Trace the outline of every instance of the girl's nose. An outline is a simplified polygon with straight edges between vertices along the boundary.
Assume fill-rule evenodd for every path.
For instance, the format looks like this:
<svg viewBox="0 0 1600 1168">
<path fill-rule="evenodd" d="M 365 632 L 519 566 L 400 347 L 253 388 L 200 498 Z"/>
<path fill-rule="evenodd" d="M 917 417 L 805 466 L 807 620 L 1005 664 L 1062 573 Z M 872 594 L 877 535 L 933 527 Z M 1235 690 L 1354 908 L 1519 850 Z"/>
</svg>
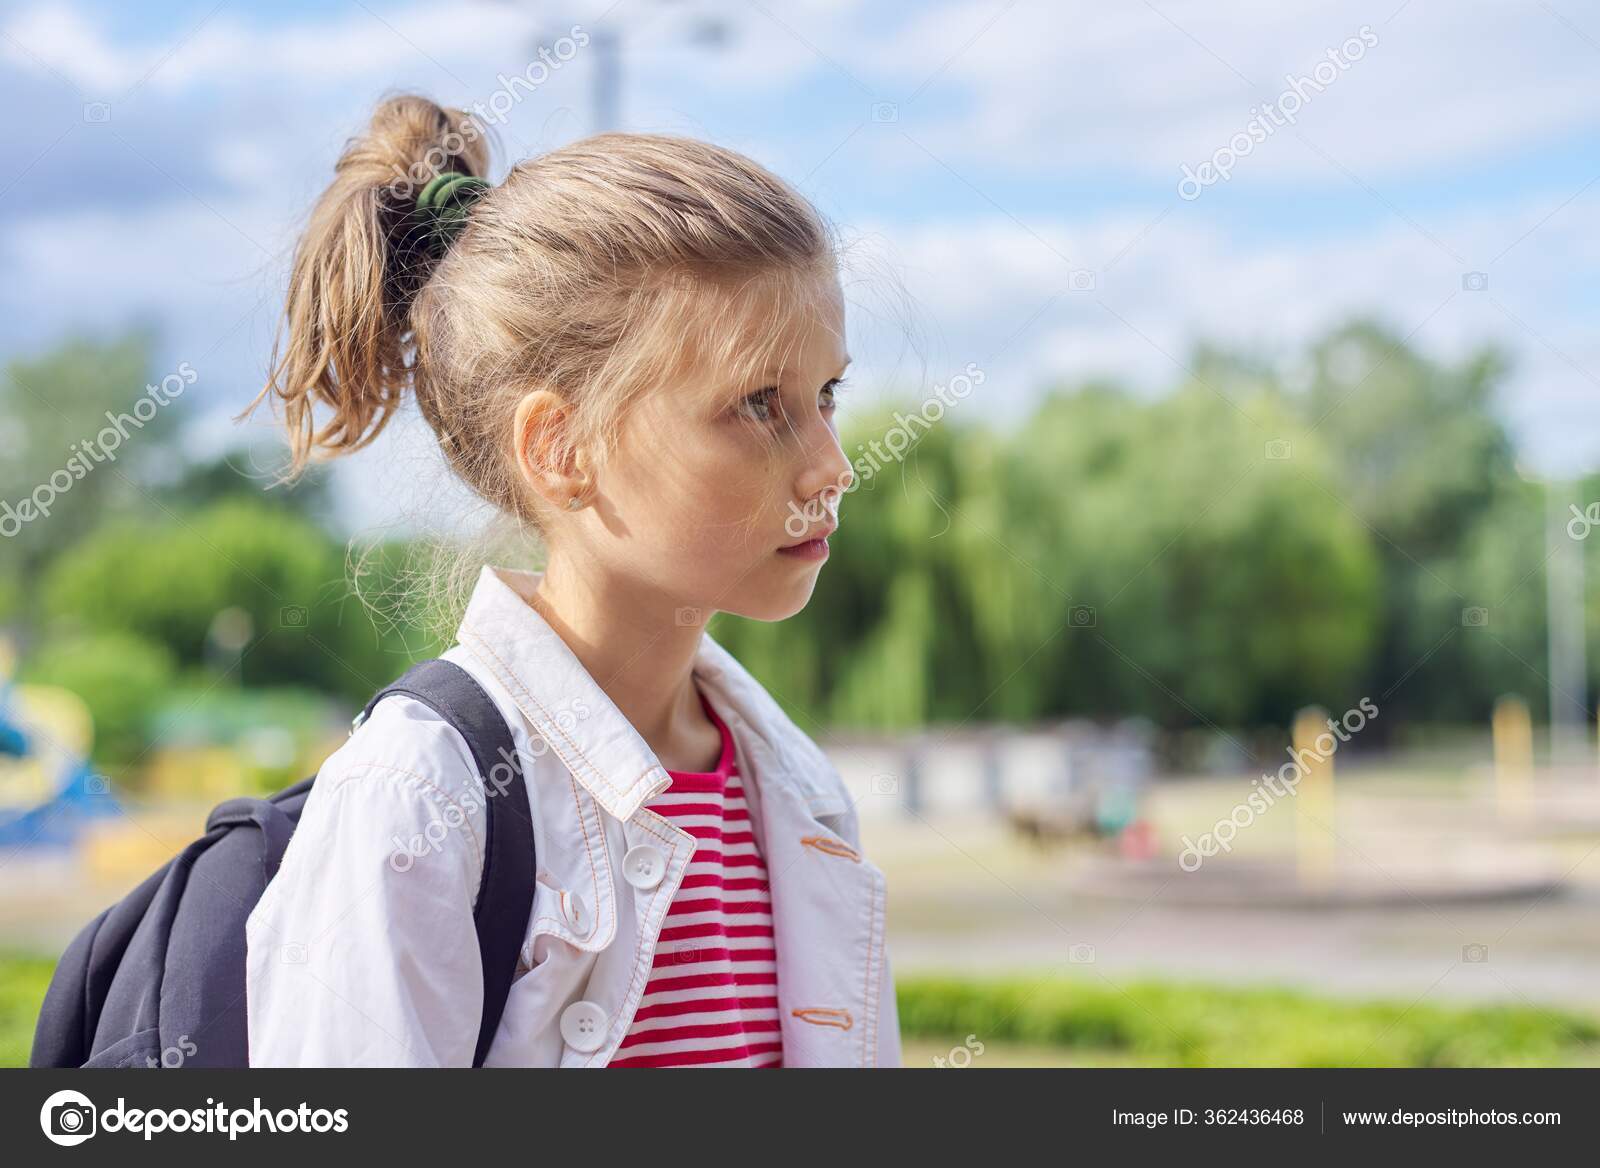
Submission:
<svg viewBox="0 0 1600 1168">
<path fill-rule="evenodd" d="M 822 496 L 831 512 L 837 510 L 837 501 L 852 485 L 855 477 L 852 464 L 845 455 L 833 427 L 824 423 L 820 425 L 820 437 L 810 445 L 810 453 L 797 486 L 799 498 L 809 500 Z"/>
</svg>

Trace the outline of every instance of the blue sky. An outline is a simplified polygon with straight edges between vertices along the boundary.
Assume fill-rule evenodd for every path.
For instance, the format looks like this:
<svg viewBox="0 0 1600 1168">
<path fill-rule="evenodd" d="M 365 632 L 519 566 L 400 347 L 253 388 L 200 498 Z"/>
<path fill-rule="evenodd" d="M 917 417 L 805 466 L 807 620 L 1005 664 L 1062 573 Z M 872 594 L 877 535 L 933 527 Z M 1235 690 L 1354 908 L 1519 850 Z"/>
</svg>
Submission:
<svg viewBox="0 0 1600 1168">
<path fill-rule="evenodd" d="M 747 152 L 798 185 L 858 243 L 864 280 L 852 290 L 857 393 L 916 397 L 973 361 L 990 373 L 976 409 L 1014 419 L 1049 382 L 1105 374 L 1154 391 L 1179 379 L 1190 346 L 1201 337 L 1283 355 L 1355 312 L 1374 314 L 1441 358 L 1498 342 L 1518 363 L 1501 405 L 1531 468 L 1565 474 L 1600 464 L 1600 291 L 1600 10 L 1568 0 L 1387 0 L 1383 3 L 1201 3 L 813 2 L 522 4 L 103 2 L 48 0 L 0 8 L 0 82 L 14 114 L 0 171 L 0 251 L 6 264 L 0 347 L 34 352 L 73 330 L 101 332 L 138 320 L 162 324 L 166 362 L 190 361 L 202 374 L 200 442 L 228 441 L 226 416 L 252 397 L 266 365 L 292 234 L 340 149 L 383 91 L 411 87 L 457 105 L 486 100 L 572 25 L 615 28 L 624 37 L 622 128 L 702 136 Z M 500 164 L 590 133 L 593 54 L 581 51 L 508 114 Z M 1282 128 L 1238 158 L 1229 179 L 1179 198 L 1180 169 L 1213 158 L 1266 102 L 1281 109 L 1288 77 L 1310 77 L 1331 51 L 1344 61 Z M 383 457 L 344 486 L 363 517 L 388 517 L 384 475 L 416 456 L 403 427 Z M 715 18 L 730 34 L 720 49 L 696 43 L 692 29 Z M 1486 289 L 1463 288 L 1467 271 L 1487 272 Z"/>
</svg>

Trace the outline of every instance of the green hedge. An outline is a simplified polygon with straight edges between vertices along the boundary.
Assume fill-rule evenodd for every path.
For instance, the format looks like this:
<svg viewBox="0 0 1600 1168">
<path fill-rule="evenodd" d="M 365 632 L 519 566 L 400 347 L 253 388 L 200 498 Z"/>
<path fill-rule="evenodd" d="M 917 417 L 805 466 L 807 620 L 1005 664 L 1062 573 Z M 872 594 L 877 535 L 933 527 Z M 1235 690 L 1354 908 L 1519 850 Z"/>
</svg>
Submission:
<svg viewBox="0 0 1600 1168">
<path fill-rule="evenodd" d="M 1114 984 L 1052 976 L 1033 981 L 1020 977 L 985 982 L 947 977 L 912 977 L 897 979 L 901 1028 L 905 1036 L 961 1038 L 971 1033 L 984 1041 L 1010 1041 L 1133 1056 L 1139 1064 L 1159 1066 L 1335 1066 L 1471 1067 L 1517 1065 L 1600 1065 L 1600 1018 L 1570 1011 L 1526 1006 L 1458 1006 L 1400 1001 L 1339 1001 L 1278 989 L 1217 987 L 1153 981 Z"/>
<path fill-rule="evenodd" d="M 1180 1066 L 1387 1066 L 1438 1067 L 1600 1065 L 1600 1019 L 1570 1011 L 1519 1006 L 1456 1007 L 1398 1002 L 1343 1002 L 1283 990 L 1226 988 L 1151 981 L 1112 984 L 1058 978 L 979 981 L 917 975 L 897 980 L 901 1029 L 906 1038 L 941 1038 L 958 1042 L 970 1033 L 985 1042 L 1026 1044 L 1072 1051 L 1078 1064 L 1101 1059 L 1123 1065 Z M 0 1066 L 26 1065 L 40 1002 L 54 965 L 49 958 L 0 956 Z"/>
</svg>

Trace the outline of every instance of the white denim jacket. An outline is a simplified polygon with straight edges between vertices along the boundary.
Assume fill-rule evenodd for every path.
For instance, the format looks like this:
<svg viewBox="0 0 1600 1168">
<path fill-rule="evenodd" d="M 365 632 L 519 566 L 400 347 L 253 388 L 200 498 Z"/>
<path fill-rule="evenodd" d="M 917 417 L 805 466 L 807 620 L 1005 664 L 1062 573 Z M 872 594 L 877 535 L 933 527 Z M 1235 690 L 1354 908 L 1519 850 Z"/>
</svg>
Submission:
<svg viewBox="0 0 1600 1168">
<path fill-rule="evenodd" d="M 463 738 L 420 701 L 399 694 L 385 699 L 322 767 L 278 871 L 246 924 L 248 1034 L 251 1066 L 471 1066 L 482 1007 L 481 965 L 472 912 L 482 869 L 485 789 Z M 656 756 L 557 634 L 524 599 L 537 587 L 539 574 L 485 567 L 447 659 L 466 669 L 492 696 L 510 726 L 523 767 L 534 826 L 538 883 L 521 959 L 485 1065 L 602 1067 L 620 1045 L 643 994 L 664 916 L 695 848 L 692 836 L 642 805 L 671 782 Z M 898 1011 L 885 943 L 885 879 L 862 855 L 854 803 L 832 764 L 737 661 L 706 634 L 692 668 L 703 693 L 730 729 L 770 881 L 783 1057 L 785 1066 L 899 1066 Z M 654 850 L 641 874 L 621 861 L 634 848 Z"/>
</svg>

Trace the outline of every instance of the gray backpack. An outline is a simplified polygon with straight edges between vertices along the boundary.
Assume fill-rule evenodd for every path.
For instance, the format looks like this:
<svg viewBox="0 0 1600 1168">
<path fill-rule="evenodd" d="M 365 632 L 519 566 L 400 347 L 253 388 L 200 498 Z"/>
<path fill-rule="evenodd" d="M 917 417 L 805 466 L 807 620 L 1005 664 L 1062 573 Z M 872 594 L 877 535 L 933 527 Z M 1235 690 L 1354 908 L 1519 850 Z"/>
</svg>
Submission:
<svg viewBox="0 0 1600 1168">
<path fill-rule="evenodd" d="M 245 982 L 246 920 L 277 870 L 314 780 L 314 775 L 266 798 L 236 798 L 218 805 L 208 817 L 205 834 L 83 929 L 61 956 L 44 1000 L 29 1061 L 32 1067 L 244 1067 L 248 1065 Z M 483 970 L 483 1008 L 473 1066 L 481 1066 L 500 1022 L 529 919 L 535 887 L 534 841 L 524 779 L 511 734 L 493 701 L 464 669 L 438 659 L 419 663 L 368 701 L 362 720 L 385 695 L 406 694 L 427 704 L 463 735 L 481 775 L 487 777 L 498 760 L 507 760 L 511 776 L 502 798 L 487 799 L 485 865 L 474 914 Z"/>
</svg>

